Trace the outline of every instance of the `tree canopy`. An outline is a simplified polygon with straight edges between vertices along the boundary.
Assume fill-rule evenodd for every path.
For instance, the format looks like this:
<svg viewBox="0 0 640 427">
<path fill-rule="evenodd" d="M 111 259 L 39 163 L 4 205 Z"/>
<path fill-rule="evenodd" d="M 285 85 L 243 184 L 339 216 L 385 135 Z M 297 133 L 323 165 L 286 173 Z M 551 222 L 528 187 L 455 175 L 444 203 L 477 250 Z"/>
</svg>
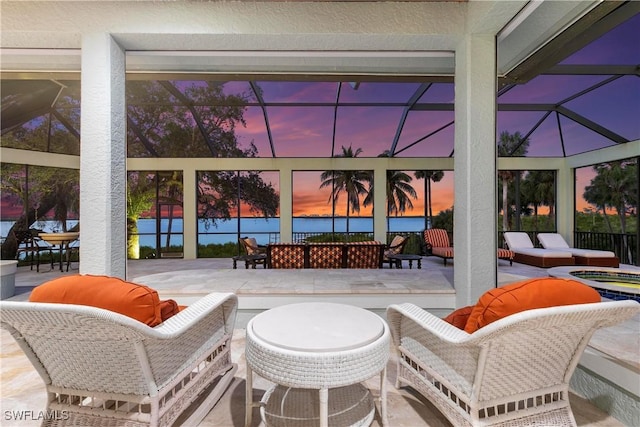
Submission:
<svg viewBox="0 0 640 427">
<path fill-rule="evenodd" d="M 512 134 L 503 130 L 500 134 L 497 147 L 498 157 L 517 157 L 526 155 L 530 141 L 526 139 L 517 131 Z M 502 184 L 502 194 L 501 205 L 503 212 L 503 216 L 502 227 L 503 231 L 507 231 L 511 229 L 510 222 L 511 214 L 510 216 L 511 205 L 508 198 L 508 189 L 509 183 L 515 179 L 516 175 L 520 175 L 521 171 L 499 170 L 498 175 Z"/>
<path fill-rule="evenodd" d="M 596 207 L 596 211 L 601 212 L 605 219 L 610 233 L 613 230 L 606 214 L 606 209 L 613 209 L 616 213 L 620 221 L 621 233 L 626 233 L 626 219 L 628 215 L 638 210 L 638 197 L 637 164 L 635 160 L 629 161 L 619 161 L 600 164 L 593 167 L 596 174 L 584 191 L 583 196 L 586 201 Z"/>
<path fill-rule="evenodd" d="M 127 83 L 127 149 L 129 157 L 255 157 L 258 151 L 252 141 L 243 146 L 237 139 L 235 128 L 246 125 L 244 117 L 248 93 L 225 93 L 222 84 L 215 82 L 151 81 L 132 81 Z M 259 171 L 235 172 L 215 172 L 203 171 L 198 173 L 201 183 L 198 187 L 198 208 L 199 218 L 214 222 L 221 218 L 229 219 L 232 208 L 242 205 L 248 206 L 250 211 L 268 217 L 276 216 L 280 198 L 273 186 L 262 179 Z M 15 194 L 29 210 L 14 226 L 26 230 L 40 216 L 55 208 L 56 219 L 66 217 L 66 210 L 77 208 L 79 196 L 78 172 L 52 168 L 48 176 L 40 178 L 30 171 L 29 201 L 9 167 L 3 167 L 3 193 Z M 42 112 L 42 118 L 34 117 L 27 124 L 13 128 L 11 134 L 3 135 L 3 145 L 54 151 L 51 147 L 69 143 L 68 138 L 79 138 L 79 87 L 57 100 L 56 107 Z M 129 221 L 137 221 L 137 217 L 148 208 L 148 191 L 140 188 L 137 183 L 129 187 L 129 194 L 138 200 L 129 200 L 127 216 Z M 3 244 L 2 258 L 14 258 L 17 244 L 10 241 L 8 245 Z M 37 141 L 38 147 L 23 147 L 18 141 Z M 69 172 L 76 177 L 72 185 L 69 181 Z M 9 144 L 13 138 L 17 144 Z M 39 207 L 37 213 L 32 207 Z M 59 109 L 67 111 L 64 115 Z"/>
</svg>

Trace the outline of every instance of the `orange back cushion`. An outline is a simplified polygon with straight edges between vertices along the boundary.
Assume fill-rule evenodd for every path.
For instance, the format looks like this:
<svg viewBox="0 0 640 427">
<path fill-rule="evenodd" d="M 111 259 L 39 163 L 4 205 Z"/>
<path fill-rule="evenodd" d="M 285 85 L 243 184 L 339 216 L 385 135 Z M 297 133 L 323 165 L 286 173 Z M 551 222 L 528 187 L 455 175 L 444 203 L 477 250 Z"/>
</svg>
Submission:
<svg viewBox="0 0 640 427">
<path fill-rule="evenodd" d="M 443 319 L 443 320 L 459 329 L 464 330 L 465 326 L 472 311 L 475 306 L 466 306 L 455 310 Z"/>
<path fill-rule="evenodd" d="M 575 280 L 547 277 L 529 279 L 493 289 L 482 295 L 470 314 L 464 329 L 467 333 L 472 333 L 484 326 L 502 318 L 525 310 L 575 304 L 579 304 L 600 302 L 601 298 L 597 291 L 589 286 Z"/>
<path fill-rule="evenodd" d="M 174 300 L 160 301 L 156 291 L 146 286 L 125 281 L 115 277 L 88 275 L 73 275 L 57 278 L 34 288 L 28 301 L 35 302 L 58 303 L 92 306 L 119 313 L 137 320 L 153 327 L 180 311 Z"/>
<path fill-rule="evenodd" d="M 425 229 L 423 233 L 424 235 L 424 239 L 426 243 L 430 243 L 434 247 L 451 247 L 447 231 L 443 229 Z"/>
</svg>

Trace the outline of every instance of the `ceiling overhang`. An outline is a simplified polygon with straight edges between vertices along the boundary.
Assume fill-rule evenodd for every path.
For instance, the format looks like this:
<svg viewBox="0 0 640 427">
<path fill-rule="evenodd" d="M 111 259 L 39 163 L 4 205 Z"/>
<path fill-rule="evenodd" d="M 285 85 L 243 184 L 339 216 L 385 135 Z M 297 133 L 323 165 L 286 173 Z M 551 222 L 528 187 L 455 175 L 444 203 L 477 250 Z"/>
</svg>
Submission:
<svg viewBox="0 0 640 427">
<path fill-rule="evenodd" d="M 285 46 L 283 40 L 291 37 L 278 38 L 246 34 L 177 34 L 117 33 L 112 36 L 127 52 L 126 63 L 128 78 L 178 78 L 218 79 L 233 76 L 244 79 L 248 75 L 274 79 L 299 78 L 352 81 L 374 79 L 429 81 L 452 81 L 455 74 L 455 55 L 453 47 L 459 34 L 368 34 L 364 35 L 342 34 L 325 34 L 314 40 L 327 48 L 323 50 L 308 49 L 312 40 L 304 35 L 300 50 L 278 48 L 196 50 L 193 46 L 249 46 L 258 39 L 280 40 L 275 46 Z M 529 0 L 497 35 L 497 70 L 501 85 L 525 83 L 534 77 L 549 70 L 560 61 L 622 22 L 640 11 L 640 1 L 567 1 Z M 57 78 L 63 75 L 70 79 L 79 78 L 81 66 L 81 49 L 10 48 L 3 46 L 0 50 L 2 77 L 25 78 L 45 72 Z M 173 46 L 165 43 L 171 40 L 173 45 L 190 46 L 192 50 L 169 49 L 165 50 L 149 49 L 139 47 L 150 45 L 152 39 L 156 46 Z M 345 38 L 354 39 L 342 50 L 338 47 Z M 508 21 L 504 18 L 495 16 L 495 23 Z M 486 16 L 498 15 L 498 11 L 492 9 Z M 378 50 L 368 50 L 363 46 L 375 46 Z"/>
<path fill-rule="evenodd" d="M 523 84 L 535 77 L 546 72 L 563 60 L 622 23 L 640 12 L 640 2 L 632 1 L 617 1 L 577 2 L 553 2 L 536 0 L 529 2 L 512 22 L 517 22 L 517 27 L 511 29 L 509 23 L 498 36 L 498 75 L 501 85 L 512 84 Z M 541 25 L 541 22 L 549 22 L 549 14 L 559 15 L 566 11 L 564 18 L 557 20 L 554 26 Z M 550 32 L 555 28 L 555 33 Z"/>
</svg>

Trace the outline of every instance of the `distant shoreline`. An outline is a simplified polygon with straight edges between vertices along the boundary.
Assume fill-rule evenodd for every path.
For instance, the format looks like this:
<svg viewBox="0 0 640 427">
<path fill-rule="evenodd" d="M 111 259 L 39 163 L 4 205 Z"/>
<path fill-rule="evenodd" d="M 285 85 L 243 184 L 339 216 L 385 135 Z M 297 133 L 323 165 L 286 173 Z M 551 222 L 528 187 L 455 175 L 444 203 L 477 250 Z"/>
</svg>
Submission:
<svg viewBox="0 0 640 427">
<path fill-rule="evenodd" d="M 198 245 L 219 244 L 237 241 L 238 231 L 238 220 L 234 219 L 219 221 L 215 224 L 209 223 L 208 228 L 204 219 L 198 221 Z M 331 217 L 317 216 L 293 217 L 293 233 L 329 233 L 333 232 L 342 233 L 346 232 L 346 216 Z M 242 217 L 240 221 L 240 234 L 253 236 L 257 239 L 259 244 L 269 243 L 269 235 L 280 234 L 280 218 L 270 218 Z M 420 232 L 424 227 L 424 216 L 416 217 L 389 217 L 390 232 Z M 138 221 L 138 232 L 140 236 L 140 246 L 155 246 L 156 236 L 156 218 L 143 218 Z M 349 217 L 349 231 L 353 233 L 373 233 L 373 217 Z M 172 241 L 175 239 L 176 244 L 181 244 L 183 229 L 182 218 L 174 218 L 171 223 Z M 41 229 L 45 232 L 61 231 L 59 224 L 55 221 L 38 221 L 31 227 Z M 0 234 L 4 239 L 15 221 L 2 220 L 0 224 Z M 164 218 L 160 225 L 160 234 L 165 237 L 168 232 L 169 219 Z M 78 223 L 77 219 L 67 221 L 67 230 L 73 227 Z"/>
</svg>

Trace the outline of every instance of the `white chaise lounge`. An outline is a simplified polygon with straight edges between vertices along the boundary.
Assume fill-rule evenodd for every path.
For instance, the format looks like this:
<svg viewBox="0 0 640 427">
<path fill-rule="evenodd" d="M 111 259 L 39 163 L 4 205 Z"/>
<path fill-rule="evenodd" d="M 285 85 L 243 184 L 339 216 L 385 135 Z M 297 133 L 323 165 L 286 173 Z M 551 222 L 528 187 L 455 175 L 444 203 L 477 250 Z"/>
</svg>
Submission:
<svg viewBox="0 0 640 427">
<path fill-rule="evenodd" d="M 575 265 L 575 261 L 572 253 L 568 250 L 535 248 L 527 233 L 523 232 L 504 232 L 504 239 L 510 250 L 514 252 L 514 261 L 520 263 L 531 265 L 544 268 L 559 266 Z"/>
<path fill-rule="evenodd" d="M 573 255 L 576 265 L 582 265 L 608 267 L 619 267 L 619 261 L 614 252 L 609 251 L 575 248 L 570 247 L 562 236 L 557 233 L 538 233 L 537 236 L 540 243 L 545 249 L 568 251 Z"/>
</svg>

